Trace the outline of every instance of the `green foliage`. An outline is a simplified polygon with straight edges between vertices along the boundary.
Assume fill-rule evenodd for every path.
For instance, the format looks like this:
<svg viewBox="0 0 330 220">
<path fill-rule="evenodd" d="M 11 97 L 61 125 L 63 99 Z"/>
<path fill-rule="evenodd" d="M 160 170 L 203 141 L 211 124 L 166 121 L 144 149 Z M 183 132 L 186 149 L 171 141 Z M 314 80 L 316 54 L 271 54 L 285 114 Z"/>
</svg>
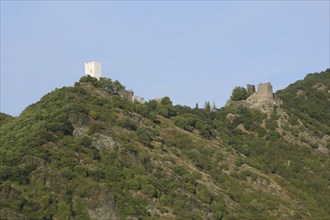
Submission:
<svg viewBox="0 0 330 220">
<path fill-rule="evenodd" d="M 94 87 L 99 88 L 107 89 L 108 88 L 112 88 L 116 91 L 118 91 L 125 88 L 118 80 L 113 81 L 109 78 L 102 77 L 98 79 L 89 75 L 88 75 L 81 77 L 79 81 L 81 83 L 89 83 L 93 85 Z M 77 83 L 76 86 L 78 85 Z"/>
<path fill-rule="evenodd" d="M 128 118 L 124 118 L 126 119 L 120 120 L 117 122 L 119 126 L 120 126 L 132 131 L 136 131 L 138 127 L 138 124 L 134 121 Z"/>
<path fill-rule="evenodd" d="M 164 141 L 167 146 L 173 147 L 181 149 L 189 149 L 189 148 L 192 143 L 191 139 L 186 135 L 178 132 L 172 132 L 167 136 L 165 137 Z"/>
<path fill-rule="evenodd" d="M 90 138 L 86 136 L 84 136 L 80 141 L 80 143 L 79 144 L 85 147 L 90 147 L 92 144 L 92 142 Z"/>
<path fill-rule="evenodd" d="M 112 83 L 112 87 L 117 91 L 121 90 L 119 89 L 124 89 L 125 87 L 117 80 L 116 80 Z"/>
<path fill-rule="evenodd" d="M 114 84 L 111 79 L 102 77 L 97 81 L 97 84 L 95 86 L 98 88 L 102 88 L 113 87 L 114 85 Z"/>
<path fill-rule="evenodd" d="M 178 105 L 174 106 L 168 97 L 163 98 L 160 103 L 153 101 L 143 104 L 130 102 L 113 93 L 106 92 L 109 87 L 119 89 L 124 86 L 105 77 L 99 80 L 86 76 L 72 88 L 66 87 L 54 91 L 46 95 L 38 102 L 26 108 L 19 117 L 5 119 L 0 128 L 0 194 L 2 198 L 0 204 L 6 218 L 49 219 L 88 219 L 96 217 L 90 215 L 91 211 L 106 214 L 113 213 L 117 219 L 160 219 L 170 216 L 176 219 L 258 219 L 296 218 L 327 219 L 329 212 L 327 156 L 319 150 L 319 146 L 324 146 L 330 149 L 330 144 L 319 140 L 329 133 L 329 126 L 325 109 L 327 94 L 322 93 L 322 88 L 314 85 L 320 82 L 327 86 L 327 73 L 308 75 L 305 80 L 289 87 L 279 93 L 284 102 L 283 107 L 272 114 L 265 114 L 245 108 L 226 107 L 218 110 L 193 108 Z M 309 105 L 315 103 L 309 99 L 316 99 L 323 118 L 318 117 Z M 297 97 L 297 88 L 304 90 L 307 97 L 306 103 L 298 103 L 301 98 Z M 229 112 L 235 116 L 232 120 L 225 119 Z M 286 134 L 285 138 L 277 131 L 282 128 Z M 283 196 L 282 190 L 288 193 L 291 197 Z M 293 210 L 293 216 L 286 210 Z M 283 110 L 287 114 L 283 120 Z M 277 127 L 280 120 L 281 128 Z"/>
<path fill-rule="evenodd" d="M 0 127 L 8 122 L 9 122 L 15 118 L 10 115 L 3 113 L 0 112 Z"/>
<path fill-rule="evenodd" d="M 139 141 L 143 144 L 147 146 L 150 146 L 152 139 L 150 134 L 148 130 L 144 127 L 140 127 L 142 126 L 138 127 L 137 132 L 137 136 Z"/>
<path fill-rule="evenodd" d="M 233 101 L 246 100 L 244 99 L 248 98 L 248 94 L 245 88 L 241 87 L 235 87 L 232 92 L 231 99 Z"/>
<path fill-rule="evenodd" d="M 92 125 L 91 125 L 87 132 L 88 135 L 92 135 L 96 133 L 100 132 L 106 129 L 104 125 L 100 123 L 96 123 Z"/>
<path fill-rule="evenodd" d="M 327 70 L 319 73 L 308 74 L 304 80 L 300 80 L 292 84 L 285 89 L 277 92 L 276 96 L 282 100 L 283 100 L 283 107 L 289 112 L 291 112 L 297 116 L 310 123 L 317 125 L 319 122 L 329 126 L 322 128 L 326 133 L 330 134 L 330 128 L 329 130 L 330 120 L 330 115 L 328 110 L 330 103 L 330 93 L 328 93 L 330 86 L 330 71 L 328 68 Z M 295 120 L 296 122 L 296 117 L 290 114 L 290 120 Z M 290 121 L 291 124 L 296 125 L 297 123 Z M 298 91 L 304 91 L 301 93 Z M 298 95 L 303 94 L 305 95 Z"/>
<path fill-rule="evenodd" d="M 174 119 L 174 124 L 181 128 L 188 131 L 193 131 L 194 128 L 197 121 L 197 119 L 192 115 L 184 115 L 180 116 L 176 116 Z"/>
<path fill-rule="evenodd" d="M 161 99 L 161 104 L 164 105 L 170 105 L 171 107 L 172 103 L 172 102 L 169 97 L 165 97 Z"/>
<path fill-rule="evenodd" d="M 213 200 L 212 195 L 204 186 L 200 186 L 197 190 L 197 198 L 201 200 L 204 203 L 211 203 L 212 201 Z"/>
<path fill-rule="evenodd" d="M 147 108 L 149 112 L 157 110 L 156 109 L 158 104 L 156 100 L 150 100 L 147 104 Z"/>
<path fill-rule="evenodd" d="M 170 114 L 169 116 L 169 108 L 166 106 L 162 105 L 158 105 L 156 108 L 156 113 L 166 118 L 169 118 Z"/>
<path fill-rule="evenodd" d="M 211 110 L 211 106 L 209 101 L 206 101 L 204 105 L 204 109 L 208 112 L 212 111 Z"/>
<path fill-rule="evenodd" d="M 79 82 L 88 83 L 96 84 L 98 80 L 96 80 L 98 79 L 89 75 L 84 75 L 86 76 L 81 77 L 79 81 Z"/>
</svg>

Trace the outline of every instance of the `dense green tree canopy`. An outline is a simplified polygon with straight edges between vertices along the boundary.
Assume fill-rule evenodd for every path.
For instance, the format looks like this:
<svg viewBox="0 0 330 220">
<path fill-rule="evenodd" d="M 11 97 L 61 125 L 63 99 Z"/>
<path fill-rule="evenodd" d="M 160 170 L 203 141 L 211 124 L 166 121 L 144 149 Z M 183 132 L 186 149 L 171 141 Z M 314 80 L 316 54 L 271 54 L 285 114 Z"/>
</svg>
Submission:
<svg viewBox="0 0 330 220">
<path fill-rule="evenodd" d="M 245 88 L 241 87 L 235 87 L 232 92 L 231 99 L 233 101 L 246 100 L 244 99 L 248 98 L 248 94 Z"/>
<path fill-rule="evenodd" d="M 105 77 L 99 80 L 86 76 L 73 86 L 58 89 L 46 95 L 38 102 L 28 107 L 16 118 L 0 113 L 0 211 L 2 219 L 166 219 L 327 219 L 330 212 L 328 154 L 330 147 L 330 127 L 328 114 L 330 82 L 329 71 L 320 73 L 312 74 L 275 94 L 283 100 L 283 105 L 268 114 L 246 108 L 229 106 L 217 110 L 194 108 L 179 105 L 173 106 L 169 98 L 164 98 L 160 103 L 153 101 L 143 104 L 130 102 L 113 93 L 109 93 L 106 87 L 120 85 Z M 239 101 L 247 94 L 244 88 L 235 88 L 233 94 Z"/>
</svg>

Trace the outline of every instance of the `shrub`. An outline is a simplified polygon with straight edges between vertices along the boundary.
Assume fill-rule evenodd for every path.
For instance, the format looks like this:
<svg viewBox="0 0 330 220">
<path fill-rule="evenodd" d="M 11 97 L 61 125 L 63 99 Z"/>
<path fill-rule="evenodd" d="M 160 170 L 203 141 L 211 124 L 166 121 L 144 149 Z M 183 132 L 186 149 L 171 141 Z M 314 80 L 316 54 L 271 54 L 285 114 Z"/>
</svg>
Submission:
<svg viewBox="0 0 330 220">
<path fill-rule="evenodd" d="M 164 105 L 172 105 L 172 102 L 169 97 L 165 96 L 167 97 L 162 98 L 161 100 L 161 104 Z"/>
<path fill-rule="evenodd" d="M 198 199 L 199 199 L 204 203 L 208 203 L 209 205 L 212 201 L 212 194 L 203 186 L 199 186 L 201 187 L 198 187 L 197 191 L 197 195 L 196 193 Z"/>
<path fill-rule="evenodd" d="M 138 126 L 137 132 L 138 140 L 143 144 L 147 146 L 150 146 L 152 139 L 150 134 L 146 128 L 140 126 L 139 128 Z"/>
<path fill-rule="evenodd" d="M 85 147 L 90 147 L 92 144 L 92 142 L 90 138 L 86 136 L 84 136 L 80 141 L 79 143 L 81 143 L 79 144 Z"/>
<path fill-rule="evenodd" d="M 190 114 L 183 114 L 185 115 L 177 116 L 174 119 L 174 121 L 175 125 L 183 129 L 192 132 L 195 127 L 196 123 L 198 119 L 194 115 Z"/>
<path fill-rule="evenodd" d="M 293 127 L 290 129 L 293 136 L 298 137 L 299 137 L 299 129 L 297 127 Z"/>
<path fill-rule="evenodd" d="M 92 135 L 105 129 L 104 125 L 99 123 L 91 125 L 87 132 L 88 135 Z"/>
<path fill-rule="evenodd" d="M 126 118 L 123 120 L 118 121 L 118 125 L 122 127 L 132 131 L 136 131 L 138 127 L 138 123 L 128 118 Z"/>
</svg>

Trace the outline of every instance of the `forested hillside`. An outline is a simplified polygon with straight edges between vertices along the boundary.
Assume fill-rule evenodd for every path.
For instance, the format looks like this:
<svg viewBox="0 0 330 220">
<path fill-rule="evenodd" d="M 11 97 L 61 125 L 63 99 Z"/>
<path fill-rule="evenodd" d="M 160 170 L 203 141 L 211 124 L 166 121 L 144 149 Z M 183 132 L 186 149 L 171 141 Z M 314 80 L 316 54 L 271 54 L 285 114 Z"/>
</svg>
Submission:
<svg viewBox="0 0 330 220">
<path fill-rule="evenodd" d="M 330 145 L 330 69 L 320 73 L 310 74 L 275 95 L 283 101 L 283 105 L 275 108 L 273 113 L 269 114 L 245 108 L 226 107 L 216 110 L 174 106 L 168 97 L 163 98 L 160 103 L 152 100 L 144 104 L 128 102 L 110 88 L 118 89 L 124 87 L 118 82 L 103 78 L 99 81 L 89 77 L 84 77 L 72 87 L 58 89 L 46 95 L 38 102 L 27 107 L 20 116 L 14 118 L 4 114 L 0 114 L 0 181 L 0 217 L 6 219 L 201 219 L 329 219 L 330 213 L 329 155 Z"/>
<path fill-rule="evenodd" d="M 5 124 L 13 119 L 13 117 L 7 114 L 3 113 L 0 112 L 0 126 Z"/>
</svg>

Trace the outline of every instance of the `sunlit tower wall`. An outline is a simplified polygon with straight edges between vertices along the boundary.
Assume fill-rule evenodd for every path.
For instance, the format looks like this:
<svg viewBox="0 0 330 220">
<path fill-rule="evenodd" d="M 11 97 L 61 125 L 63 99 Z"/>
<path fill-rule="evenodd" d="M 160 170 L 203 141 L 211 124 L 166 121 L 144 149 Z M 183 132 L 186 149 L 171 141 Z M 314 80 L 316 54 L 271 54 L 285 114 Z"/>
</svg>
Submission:
<svg viewBox="0 0 330 220">
<path fill-rule="evenodd" d="M 272 98 L 273 98 L 273 89 L 271 83 L 260 83 L 258 86 L 258 92 L 257 92 L 259 96 L 267 97 Z"/>
<path fill-rule="evenodd" d="M 98 79 L 101 77 L 101 63 L 96 61 L 88 61 L 90 62 L 85 62 L 85 75 L 89 75 Z"/>
</svg>

